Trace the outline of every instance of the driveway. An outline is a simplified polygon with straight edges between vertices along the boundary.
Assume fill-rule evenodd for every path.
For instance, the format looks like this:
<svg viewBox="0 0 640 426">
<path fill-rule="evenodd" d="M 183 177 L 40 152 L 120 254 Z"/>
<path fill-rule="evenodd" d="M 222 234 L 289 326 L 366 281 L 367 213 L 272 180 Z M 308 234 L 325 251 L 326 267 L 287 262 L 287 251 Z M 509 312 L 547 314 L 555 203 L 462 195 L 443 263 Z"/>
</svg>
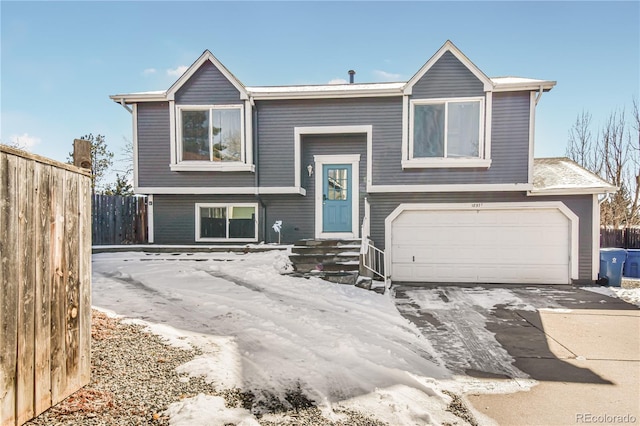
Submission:
<svg viewBox="0 0 640 426">
<path fill-rule="evenodd" d="M 402 315 L 415 323 L 445 360 L 447 367 L 458 374 L 521 384 L 522 392 L 503 394 L 497 393 L 467 394 L 466 398 L 483 424 L 494 422 L 506 425 L 537 425 L 594 423 L 607 424 L 640 422 L 640 309 L 623 301 L 570 286 L 483 286 L 439 285 L 421 287 L 399 285 L 395 288 L 396 304 Z M 534 386 L 526 379 L 535 379 Z"/>
</svg>

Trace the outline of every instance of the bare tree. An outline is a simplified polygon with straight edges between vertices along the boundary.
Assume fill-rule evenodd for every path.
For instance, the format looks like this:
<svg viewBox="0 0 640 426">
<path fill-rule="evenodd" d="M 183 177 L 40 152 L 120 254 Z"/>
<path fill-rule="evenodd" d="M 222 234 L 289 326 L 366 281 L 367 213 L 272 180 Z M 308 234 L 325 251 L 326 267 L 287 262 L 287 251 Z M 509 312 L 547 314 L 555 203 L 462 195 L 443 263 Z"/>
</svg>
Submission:
<svg viewBox="0 0 640 426">
<path fill-rule="evenodd" d="M 592 122 L 591 114 L 584 111 L 580 113 L 569 131 L 566 155 L 584 167 L 621 189 L 601 204 L 601 225 L 617 227 L 640 224 L 640 208 L 638 204 L 640 197 L 640 119 L 638 109 L 638 103 L 634 98 L 632 123 L 629 125 L 624 108 L 611 113 L 600 130 L 595 133 L 595 139 L 591 130 Z"/>
<path fill-rule="evenodd" d="M 602 164 L 601 158 L 597 154 L 591 130 L 592 117 L 590 113 L 583 110 L 577 117 L 569 132 L 568 145 L 566 151 L 566 156 L 589 170 L 599 174 L 601 170 Z"/>
</svg>

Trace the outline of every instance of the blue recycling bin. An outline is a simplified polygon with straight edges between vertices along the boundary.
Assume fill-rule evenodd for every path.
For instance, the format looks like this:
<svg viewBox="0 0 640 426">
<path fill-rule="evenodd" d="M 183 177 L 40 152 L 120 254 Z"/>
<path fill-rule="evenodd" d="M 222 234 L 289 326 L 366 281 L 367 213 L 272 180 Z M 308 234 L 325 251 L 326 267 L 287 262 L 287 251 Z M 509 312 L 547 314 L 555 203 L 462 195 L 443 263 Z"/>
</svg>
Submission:
<svg viewBox="0 0 640 426">
<path fill-rule="evenodd" d="M 617 248 L 606 248 L 600 250 L 600 269 L 599 278 L 606 278 L 609 286 L 621 287 L 622 277 L 623 269 L 626 258 L 626 250 Z"/>
<path fill-rule="evenodd" d="M 624 266 L 623 272 L 623 276 L 628 277 L 636 278 L 640 278 L 640 249 L 627 249 L 627 257 Z"/>
</svg>

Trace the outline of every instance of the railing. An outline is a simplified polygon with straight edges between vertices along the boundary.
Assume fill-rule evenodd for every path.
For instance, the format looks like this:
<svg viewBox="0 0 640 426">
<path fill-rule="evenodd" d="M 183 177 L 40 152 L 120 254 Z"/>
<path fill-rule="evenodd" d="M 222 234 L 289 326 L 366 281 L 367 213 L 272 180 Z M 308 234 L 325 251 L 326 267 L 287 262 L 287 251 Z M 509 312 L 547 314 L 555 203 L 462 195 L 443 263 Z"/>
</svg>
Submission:
<svg viewBox="0 0 640 426">
<path fill-rule="evenodd" d="M 362 266 L 377 276 L 381 278 L 387 283 L 387 278 L 385 274 L 386 269 L 385 258 L 385 253 L 381 250 L 374 246 L 373 242 L 369 239 L 370 231 L 370 205 L 366 197 L 364 201 L 365 212 L 362 224 L 361 231 L 362 241 L 361 250 Z"/>
<path fill-rule="evenodd" d="M 386 281 L 387 279 L 385 273 L 386 269 L 385 264 L 385 253 L 381 250 L 374 246 L 370 239 L 363 236 L 362 245 L 363 265 L 365 268 Z"/>
</svg>

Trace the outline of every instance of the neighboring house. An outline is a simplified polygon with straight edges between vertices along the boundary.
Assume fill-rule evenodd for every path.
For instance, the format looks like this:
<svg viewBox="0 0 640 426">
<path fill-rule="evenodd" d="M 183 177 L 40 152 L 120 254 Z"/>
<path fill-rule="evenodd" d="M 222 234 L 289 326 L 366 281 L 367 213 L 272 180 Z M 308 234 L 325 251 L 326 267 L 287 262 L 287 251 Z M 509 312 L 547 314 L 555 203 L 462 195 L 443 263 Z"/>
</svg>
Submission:
<svg viewBox="0 0 640 426">
<path fill-rule="evenodd" d="M 529 283 L 565 283 L 596 280 L 599 264 L 599 196 L 617 189 L 568 159 L 533 159 L 535 107 L 543 94 L 555 87 L 553 81 L 514 77 L 489 78 L 448 40 L 408 82 L 303 86 L 251 87 L 245 86 L 207 50 L 167 91 L 111 95 L 111 99 L 133 112 L 135 192 L 149 195 L 150 242 L 162 244 L 278 242 L 271 225 L 281 219 L 283 244 L 302 239 L 370 237 L 387 255 L 388 273 L 393 281 Z"/>
</svg>

